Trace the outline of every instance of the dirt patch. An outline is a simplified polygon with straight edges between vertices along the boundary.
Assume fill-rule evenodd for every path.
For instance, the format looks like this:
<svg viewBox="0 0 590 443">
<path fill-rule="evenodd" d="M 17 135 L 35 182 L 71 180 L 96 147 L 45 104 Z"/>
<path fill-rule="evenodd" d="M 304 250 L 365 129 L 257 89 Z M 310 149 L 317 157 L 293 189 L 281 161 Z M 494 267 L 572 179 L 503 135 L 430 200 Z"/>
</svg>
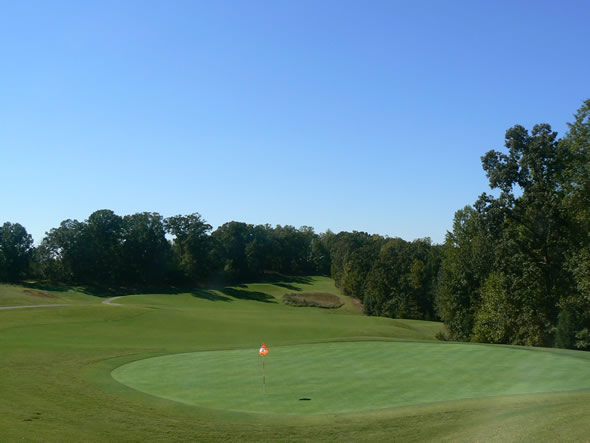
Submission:
<svg viewBox="0 0 590 443">
<path fill-rule="evenodd" d="M 321 308 L 332 309 L 341 307 L 344 303 L 338 296 L 330 293 L 309 292 L 305 293 L 287 293 L 282 296 L 282 301 L 287 305 L 299 307 L 317 307 Z"/>
<path fill-rule="evenodd" d="M 352 303 L 359 311 L 360 312 L 364 312 L 364 308 L 363 304 L 361 300 L 355 297 L 351 297 Z"/>
<path fill-rule="evenodd" d="M 57 298 L 58 297 L 54 295 L 49 293 L 35 290 L 24 290 L 23 292 L 27 294 L 27 295 L 31 295 L 39 297 L 53 298 Z"/>
</svg>

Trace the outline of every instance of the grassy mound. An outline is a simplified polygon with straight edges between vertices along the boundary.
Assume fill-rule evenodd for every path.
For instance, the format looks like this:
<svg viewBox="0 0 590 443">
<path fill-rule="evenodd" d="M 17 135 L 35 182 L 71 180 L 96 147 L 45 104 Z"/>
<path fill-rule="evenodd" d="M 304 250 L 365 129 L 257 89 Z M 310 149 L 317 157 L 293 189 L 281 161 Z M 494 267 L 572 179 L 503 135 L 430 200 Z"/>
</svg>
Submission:
<svg viewBox="0 0 590 443">
<path fill-rule="evenodd" d="M 282 299 L 284 303 L 290 306 L 301 307 L 316 307 L 330 309 L 338 308 L 344 305 L 344 303 L 339 296 L 330 293 L 314 292 L 305 292 L 303 293 L 288 293 L 283 295 Z"/>
<path fill-rule="evenodd" d="M 177 354 L 141 360 L 118 368 L 112 373 L 115 379 L 142 392 L 196 406 L 248 412 L 295 414 L 328 414 L 363 411 L 418 404 L 473 398 L 532 393 L 570 391 L 590 388 L 590 361 L 563 356 L 557 359 L 552 353 L 493 346 L 427 343 L 376 342 L 354 342 L 274 347 L 264 359 L 266 384 L 263 391 L 261 360 L 256 349 Z M 307 402 L 300 402 L 300 398 L 309 398 Z"/>
</svg>

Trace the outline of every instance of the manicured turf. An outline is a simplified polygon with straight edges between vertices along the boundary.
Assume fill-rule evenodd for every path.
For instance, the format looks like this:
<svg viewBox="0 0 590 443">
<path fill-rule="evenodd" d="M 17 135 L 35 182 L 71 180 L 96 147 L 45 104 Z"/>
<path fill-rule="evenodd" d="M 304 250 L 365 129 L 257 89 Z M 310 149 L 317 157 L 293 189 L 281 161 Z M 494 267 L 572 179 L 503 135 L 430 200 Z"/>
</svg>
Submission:
<svg viewBox="0 0 590 443">
<path fill-rule="evenodd" d="M 364 317 L 349 297 L 342 297 L 346 304 L 337 310 L 286 306 L 279 300 L 286 292 L 325 292 L 339 294 L 329 278 L 311 277 L 221 289 L 127 297 L 115 301 L 123 306 L 104 306 L 101 298 L 56 287 L 55 294 L 71 303 L 64 307 L 0 310 L 0 441 L 308 441 L 472 441 L 586 441 L 590 432 L 590 390 L 517 394 L 521 382 L 529 385 L 532 376 L 543 389 L 578 389 L 586 387 L 590 353 L 439 343 L 433 339 L 441 327 L 440 323 Z M 244 356 L 245 362 L 252 361 L 253 388 L 261 387 L 257 350 L 262 340 L 271 348 L 267 360 L 267 398 L 277 395 L 278 386 L 307 385 L 320 390 L 292 393 L 312 399 L 296 402 L 295 407 L 311 408 L 303 414 L 276 413 L 230 411 L 227 404 L 194 406 L 143 393 L 115 380 L 111 374 L 131 368 L 127 363 L 147 364 L 177 357 Z M 368 390 L 382 378 L 392 387 L 391 377 L 379 376 L 371 371 L 391 369 L 378 365 L 380 347 L 393 350 L 391 364 L 409 381 L 413 371 L 423 371 L 421 386 L 399 386 L 414 396 L 421 390 L 434 402 L 377 409 L 367 399 L 378 399 L 380 394 L 369 396 L 350 386 L 363 378 Z M 322 384 L 349 377 L 336 388 L 347 393 L 351 411 L 326 414 L 316 409 L 324 396 L 330 409 L 339 403 L 308 380 L 310 373 L 318 374 L 332 365 L 333 370 Z M 475 393 L 488 382 L 494 396 L 442 401 L 447 384 Z M 215 372 L 222 378 L 222 368 L 241 378 L 240 358 L 236 358 L 234 372 L 224 359 Z M 460 358 L 467 359 L 452 372 L 442 364 Z M 479 352 L 499 351 L 502 358 L 476 357 Z M 486 363 L 505 362 L 507 366 L 486 372 Z M 10 297 L 32 297 L 19 289 L 13 286 Z M 341 357 L 342 366 L 334 367 L 342 351 L 349 346 L 350 357 Z M 519 367 L 523 380 L 514 378 L 513 365 Z M 553 372 L 549 378 L 541 373 L 547 369 Z M 371 368 L 356 365 L 370 362 Z"/>
<path fill-rule="evenodd" d="M 142 392 L 185 403 L 210 408 L 252 412 L 303 414 L 326 414 L 362 411 L 423 403 L 515 394 L 570 391 L 590 388 L 590 361 L 538 351 L 530 351 L 504 347 L 450 344 L 367 342 L 276 346 L 264 360 L 264 377 L 266 382 L 263 386 L 262 358 L 258 356 L 257 349 L 176 354 L 137 361 L 118 368 L 112 373 L 115 379 Z"/>
</svg>

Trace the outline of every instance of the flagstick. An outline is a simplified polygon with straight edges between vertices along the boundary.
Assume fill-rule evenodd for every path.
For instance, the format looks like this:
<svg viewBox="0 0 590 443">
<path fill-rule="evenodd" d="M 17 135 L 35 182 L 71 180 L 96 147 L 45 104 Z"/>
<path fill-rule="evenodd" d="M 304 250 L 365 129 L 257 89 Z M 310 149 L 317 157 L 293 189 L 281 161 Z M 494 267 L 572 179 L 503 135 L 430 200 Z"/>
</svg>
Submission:
<svg viewBox="0 0 590 443">
<path fill-rule="evenodd" d="M 264 357 L 262 357 L 262 361 L 263 375 L 263 394 L 265 394 L 265 372 L 264 361 Z"/>
</svg>

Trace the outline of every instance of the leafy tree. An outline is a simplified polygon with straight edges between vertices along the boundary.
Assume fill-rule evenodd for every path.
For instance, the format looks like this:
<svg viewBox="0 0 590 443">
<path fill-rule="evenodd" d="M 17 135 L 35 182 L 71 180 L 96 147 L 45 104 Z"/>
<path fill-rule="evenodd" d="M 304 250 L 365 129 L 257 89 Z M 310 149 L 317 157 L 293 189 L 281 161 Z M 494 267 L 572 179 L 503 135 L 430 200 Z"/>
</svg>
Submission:
<svg viewBox="0 0 590 443">
<path fill-rule="evenodd" d="M 165 227 L 168 232 L 174 236 L 173 245 L 174 256 L 177 265 L 187 280 L 194 282 L 203 282 L 213 274 L 219 266 L 220 258 L 218 258 L 214 244 L 209 235 L 212 228 L 197 212 L 186 216 L 180 215 L 167 218 L 164 222 Z"/>
<path fill-rule="evenodd" d="M 437 300 L 439 310 L 454 338 L 496 342 L 535 345 L 552 345 L 583 348 L 586 344 L 586 334 L 590 327 L 589 304 L 585 294 L 590 286 L 590 260 L 585 259 L 590 246 L 590 128 L 590 101 L 586 101 L 578 112 L 565 137 L 561 141 L 547 124 L 535 125 L 530 133 L 520 125 L 506 131 L 506 153 L 490 151 L 481 159 L 492 189 L 501 191 L 498 197 L 482 195 L 466 219 L 464 213 L 457 213 L 453 231 L 447 237 Z M 456 223 L 463 218 L 466 223 Z M 472 229 L 462 229 L 471 225 Z"/>
<path fill-rule="evenodd" d="M 480 290 L 490 271 L 493 263 L 493 250 L 486 221 L 486 216 L 481 205 L 476 205 L 476 208 L 468 206 L 456 212 L 453 224 L 453 231 L 447 233 L 443 253 L 436 303 L 438 312 L 448 329 L 452 338 L 456 340 L 470 340 L 473 332 L 474 319 L 480 300 Z"/>
<path fill-rule="evenodd" d="M 299 275 L 311 273 L 313 268 L 312 259 L 312 245 L 315 235 L 312 228 L 305 226 L 299 229 L 289 225 L 283 226 L 278 225 L 274 230 L 274 236 L 273 249 L 275 261 L 274 269 L 279 272 L 285 274 Z"/>
<path fill-rule="evenodd" d="M 434 305 L 434 293 L 436 286 L 435 282 L 440 266 L 440 253 L 432 252 L 434 248 L 428 238 L 407 242 L 399 238 L 383 240 L 380 244 L 380 249 L 366 280 L 364 302 L 365 311 L 371 315 L 381 315 L 395 318 L 430 319 L 435 318 Z"/>
<path fill-rule="evenodd" d="M 124 242 L 123 219 L 110 210 L 105 209 L 96 211 L 91 214 L 86 222 L 85 240 L 87 247 L 86 251 L 89 262 L 89 268 L 84 280 L 87 283 L 110 286 L 119 282 L 122 262 L 122 246 Z"/>
<path fill-rule="evenodd" d="M 562 210 L 563 187 L 560 180 L 566 168 L 566 152 L 557 140 L 557 134 L 546 124 L 534 125 L 530 135 L 522 126 L 515 126 L 506 132 L 507 155 L 491 151 L 481 158 L 492 188 L 499 187 L 504 195 L 499 202 L 509 201 L 512 205 L 504 205 L 506 222 L 498 249 L 495 268 L 510 280 L 511 290 L 505 295 L 513 299 L 511 305 L 521 308 L 511 313 L 519 322 L 519 329 L 512 338 L 512 342 L 547 346 L 552 340 L 552 327 L 557 323 L 560 296 L 570 288 L 570 277 L 564 270 L 567 257 L 568 243 L 568 221 Z M 513 190 L 517 186 L 523 191 L 517 198 Z"/>
<path fill-rule="evenodd" d="M 40 262 L 40 266 L 45 277 L 51 280 L 69 283 L 75 282 L 84 283 L 91 270 L 91 265 L 88 252 L 89 246 L 86 240 L 86 224 L 75 220 L 68 219 L 61 222 L 59 228 L 52 228 L 46 235 L 38 249 Z"/>
<path fill-rule="evenodd" d="M 369 273 L 373 267 L 378 257 L 383 240 L 381 237 L 375 236 L 368 241 L 362 246 L 352 251 L 346 263 L 341 281 L 341 289 L 347 295 L 355 296 L 361 300 L 365 299 L 365 294 L 367 278 Z"/>
<path fill-rule="evenodd" d="M 33 247 L 33 240 L 24 227 L 18 223 L 5 222 L 0 228 L 0 281 L 16 282 L 26 277 L 29 271 L 34 248 Z"/>
<path fill-rule="evenodd" d="M 590 349 L 590 270 L 590 99 L 584 103 L 574 116 L 574 122 L 568 124 L 568 131 L 561 141 L 561 146 L 566 150 L 568 161 L 564 174 L 564 198 L 563 202 L 564 210 L 570 222 L 569 252 L 567 267 L 573 277 L 573 288 L 560 301 L 563 310 L 557 328 L 557 346 L 574 347 L 580 349 Z"/>
<path fill-rule="evenodd" d="M 123 236 L 122 253 L 123 260 L 121 267 L 122 281 L 133 284 L 152 285 L 165 283 L 171 264 L 171 248 L 165 236 L 165 229 L 162 216 L 156 213 L 143 212 L 123 217 Z"/>
<path fill-rule="evenodd" d="M 341 232 L 335 235 L 331 234 L 326 237 L 326 244 L 330 254 L 331 260 L 331 268 L 330 272 L 332 277 L 335 281 L 337 287 L 341 287 L 342 279 L 346 270 L 346 266 L 355 250 L 359 249 L 370 241 L 371 236 L 364 232 L 353 231 L 352 233 L 346 232 Z"/>
<path fill-rule="evenodd" d="M 321 275 L 329 275 L 331 266 L 331 259 L 330 254 L 327 243 L 327 238 L 330 233 L 323 233 L 318 235 L 314 238 L 312 243 L 311 260 L 313 265 L 314 273 Z"/>
<path fill-rule="evenodd" d="M 508 295 L 509 291 L 509 281 L 501 274 L 497 273 L 493 273 L 488 276 L 481 291 L 481 300 L 475 314 L 474 341 L 498 343 L 511 343 L 517 334 L 519 326 L 515 313 L 520 309 Z"/>
<path fill-rule="evenodd" d="M 271 226 L 267 224 L 268 225 L 259 225 L 251 227 L 251 239 L 245 249 L 248 272 L 253 278 L 260 277 L 266 269 L 271 269 L 270 261 L 271 262 L 270 256 L 272 255 L 272 242 L 274 231 Z"/>
<path fill-rule="evenodd" d="M 248 244 L 252 239 L 252 226 L 241 222 L 232 221 L 224 224 L 216 229 L 212 234 L 212 238 L 219 244 L 222 258 L 224 263 L 223 270 L 225 276 L 230 282 L 245 281 L 250 277 L 248 266 L 248 260 L 246 252 L 246 248 Z"/>
</svg>

